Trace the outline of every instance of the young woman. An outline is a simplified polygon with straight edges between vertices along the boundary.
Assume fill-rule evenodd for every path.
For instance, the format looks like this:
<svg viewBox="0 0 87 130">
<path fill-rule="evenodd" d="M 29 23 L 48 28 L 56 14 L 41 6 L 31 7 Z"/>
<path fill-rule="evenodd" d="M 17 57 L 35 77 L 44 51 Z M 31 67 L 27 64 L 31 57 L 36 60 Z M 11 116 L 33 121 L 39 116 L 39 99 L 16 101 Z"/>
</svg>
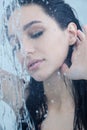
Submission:
<svg viewBox="0 0 87 130">
<path fill-rule="evenodd" d="M 87 128 L 87 80 L 86 82 L 87 76 L 87 59 L 86 54 L 87 56 L 87 30 L 83 33 L 80 31 L 81 27 L 78 20 L 75 16 L 71 7 L 62 0 L 19 0 L 20 8 L 15 9 L 9 18 L 8 14 L 9 21 L 8 26 L 9 40 L 21 64 L 26 66 L 28 72 L 31 77 L 29 84 L 29 95 L 26 101 L 26 105 L 34 122 L 36 130 L 76 130 L 86 130 Z M 28 129 L 27 126 L 23 130 Z"/>
</svg>

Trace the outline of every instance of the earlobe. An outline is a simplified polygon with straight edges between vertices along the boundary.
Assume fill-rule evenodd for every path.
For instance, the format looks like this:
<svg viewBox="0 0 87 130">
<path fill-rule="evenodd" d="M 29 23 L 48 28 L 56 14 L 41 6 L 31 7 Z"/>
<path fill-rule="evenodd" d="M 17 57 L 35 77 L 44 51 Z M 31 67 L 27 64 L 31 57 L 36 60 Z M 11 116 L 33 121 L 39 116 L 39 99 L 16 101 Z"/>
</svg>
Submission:
<svg viewBox="0 0 87 130">
<path fill-rule="evenodd" d="M 76 43 L 77 37 L 77 27 L 75 23 L 71 22 L 70 24 L 69 22 L 67 29 L 69 36 L 69 45 L 72 45 Z"/>
</svg>

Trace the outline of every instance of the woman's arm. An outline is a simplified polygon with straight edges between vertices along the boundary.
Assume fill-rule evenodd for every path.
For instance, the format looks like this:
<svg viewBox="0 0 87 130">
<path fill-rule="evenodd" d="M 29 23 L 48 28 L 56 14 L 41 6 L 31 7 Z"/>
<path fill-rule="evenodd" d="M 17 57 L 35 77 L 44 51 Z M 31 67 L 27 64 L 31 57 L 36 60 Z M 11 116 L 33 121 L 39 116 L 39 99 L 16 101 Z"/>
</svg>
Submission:
<svg viewBox="0 0 87 130">
<path fill-rule="evenodd" d="M 77 80 L 79 79 L 83 79 L 87 80 L 87 25 L 85 26 L 84 26 L 83 30 L 84 30 L 83 32 L 79 30 L 77 32 L 77 38 L 78 36 L 77 41 L 75 47 L 72 54 L 72 60 L 71 58 L 72 66 L 71 64 L 70 68 L 64 63 L 62 67 L 61 68 L 62 73 L 66 76 L 71 79 Z"/>
</svg>

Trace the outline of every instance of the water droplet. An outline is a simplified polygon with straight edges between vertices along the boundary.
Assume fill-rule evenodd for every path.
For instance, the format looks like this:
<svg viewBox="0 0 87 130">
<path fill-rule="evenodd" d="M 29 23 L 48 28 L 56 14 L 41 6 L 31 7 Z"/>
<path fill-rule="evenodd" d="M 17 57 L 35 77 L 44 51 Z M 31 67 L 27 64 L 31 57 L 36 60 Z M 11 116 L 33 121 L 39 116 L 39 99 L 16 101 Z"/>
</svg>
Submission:
<svg viewBox="0 0 87 130">
<path fill-rule="evenodd" d="M 49 3 L 49 1 L 46 1 L 47 6 Z"/>
<path fill-rule="evenodd" d="M 55 9 L 54 12 L 57 12 L 57 9 Z"/>
<path fill-rule="evenodd" d="M 54 103 L 54 100 L 51 100 L 51 103 Z"/>
<path fill-rule="evenodd" d="M 60 72 L 58 70 L 57 74 L 60 76 Z"/>
<path fill-rule="evenodd" d="M 45 0 L 41 0 L 44 2 L 45 2 Z"/>
<path fill-rule="evenodd" d="M 6 33 L 6 29 L 8 21 L 8 19 L 10 16 L 13 10 L 16 6 L 17 4 L 17 0 L 14 0 L 14 3 L 16 4 L 11 5 L 11 2 L 7 3 L 9 1 L 3 0 L 3 4 L 0 4 L 3 6 L 1 12 L 2 10 L 3 14 L 4 15 L 0 14 L 1 15 L 4 16 L 2 20 L 1 16 L 0 16 L 1 20 L 0 35 L 1 33 L 0 43 L 3 43 L 0 46 L 0 68 L 5 69 L 7 69 L 8 72 L 12 72 L 14 74 L 15 73 L 18 77 L 20 72 L 19 66 L 20 66 L 16 58 L 15 53 L 12 57 L 12 48 L 11 48 L 7 37 L 8 35 Z M 19 84 L 22 86 L 20 86 L 22 90 L 20 91 L 22 91 L 21 94 L 22 92 L 21 99 L 23 104 L 25 104 L 24 93 L 25 83 L 23 87 L 22 84 L 20 84 L 17 77 L 16 76 L 10 77 L 8 74 L 7 77 L 4 73 L 5 78 L 4 76 L 1 80 L 1 72 L 0 74 L 0 99 L 4 100 L 3 99 L 4 96 L 7 100 L 7 95 L 9 99 L 10 96 L 10 99 L 8 102 L 6 99 L 7 104 L 12 107 L 13 109 L 15 105 L 15 107 L 16 115 L 18 120 L 17 121 L 17 126 L 20 122 L 21 125 L 21 118 L 22 118 L 20 113 L 18 112 L 20 111 L 19 108 L 20 101 L 19 98 L 20 98 L 19 95 L 20 95 L 19 88 Z M 27 110 L 24 106 L 24 114 L 23 112 L 24 120 L 25 122 L 30 125 L 31 128 L 29 129 L 33 129 L 32 123 L 30 119 L 29 112 L 27 112 Z M 18 30 L 18 33 L 20 32 L 20 36 L 21 38 L 21 33 L 19 29 L 19 27 L 17 31 L 15 28 L 15 24 L 14 23 L 18 24 L 19 26 L 19 19 L 21 14 L 19 13 L 17 17 L 18 17 L 17 21 L 15 21 L 14 17 L 13 19 L 12 23 L 13 22 L 12 26 L 14 30 L 15 34 Z M 5 84 L 8 88 L 5 89 L 5 93 L 4 94 L 3 84 L 3 80 Z M 11 70 L 11 66 L 9 65 L 12 65 L 12 71 Z M 9 4 L 9 8 L 7 8 L 8 4 Z M 13 72 L 14 71 L 18 72 L 17 73 Z M 4 115 L 6 114 L 4 110 Z M 20 1 L 23 2 L 24 2 L 24 0 Z M 18 49 L 18 46 L 15 48 Z M 21 76 L 20 74 L 20 78 L 21 80 Z M 5 129 L 5 125 L 4 123 L 4 127 Z M 21 128 L 18 129 L 22 130 Z M 10 67 L 10 69 L 7 68 Z M 11 98 L 10 95 L 10 93 L 11 94 Z M 7 14 L 6 12 L 7 9 Z M 15 102 L 14 100 L 15 97 Z M 5 94 L 6 92 L 6 96 Z M 12 3 L 12 0 L 11 1 Z"/>
<path fill-rule="evenodd" d="M 47 83 L 47 86 L 50 86 L 50 83 Z"/>
<path fill-rule="evenodd" d="M 45 114 L 44 117 L 45 119 L 47 116 L 47 114 Z"/>
<path fill-rule="evenodd" d="M 66 73 L 63 73 L 64 76 L 66 76 Z"/>
<path fill-rule="evenodd" d="M 39 113 L 37 109 L 36 111 L 37 115 Z"/>
</svg>

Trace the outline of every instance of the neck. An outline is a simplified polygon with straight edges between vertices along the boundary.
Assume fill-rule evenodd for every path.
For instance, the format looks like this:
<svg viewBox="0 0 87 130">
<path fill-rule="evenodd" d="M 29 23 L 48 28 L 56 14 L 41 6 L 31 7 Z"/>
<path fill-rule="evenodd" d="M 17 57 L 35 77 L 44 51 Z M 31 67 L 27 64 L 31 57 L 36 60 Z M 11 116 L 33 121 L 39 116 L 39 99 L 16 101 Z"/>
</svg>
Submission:
<svg viewBox="0 0 87 130">
<path fill-rule="evenodd" d="M 63 107 L 65 110 L 64 105 L 66 105 L 66 102 L 68 105 L 71 101 L 72 104 L 72 97 L 70 85 L 70 82 L 66 81 L 67 85 L 65 83 L 63 75 L 60 74 L 59 76 L 58 73 L 55 73 L 49 77 L 50 78 L 45 81 L 44 82 L 44 87 L 46 95 L 48 99 L 48 107 L 52 107 L 50 108 L 54 107 L 52 108 L 57 108 L 57 110 L 61 110 Z"/>
</svg>

